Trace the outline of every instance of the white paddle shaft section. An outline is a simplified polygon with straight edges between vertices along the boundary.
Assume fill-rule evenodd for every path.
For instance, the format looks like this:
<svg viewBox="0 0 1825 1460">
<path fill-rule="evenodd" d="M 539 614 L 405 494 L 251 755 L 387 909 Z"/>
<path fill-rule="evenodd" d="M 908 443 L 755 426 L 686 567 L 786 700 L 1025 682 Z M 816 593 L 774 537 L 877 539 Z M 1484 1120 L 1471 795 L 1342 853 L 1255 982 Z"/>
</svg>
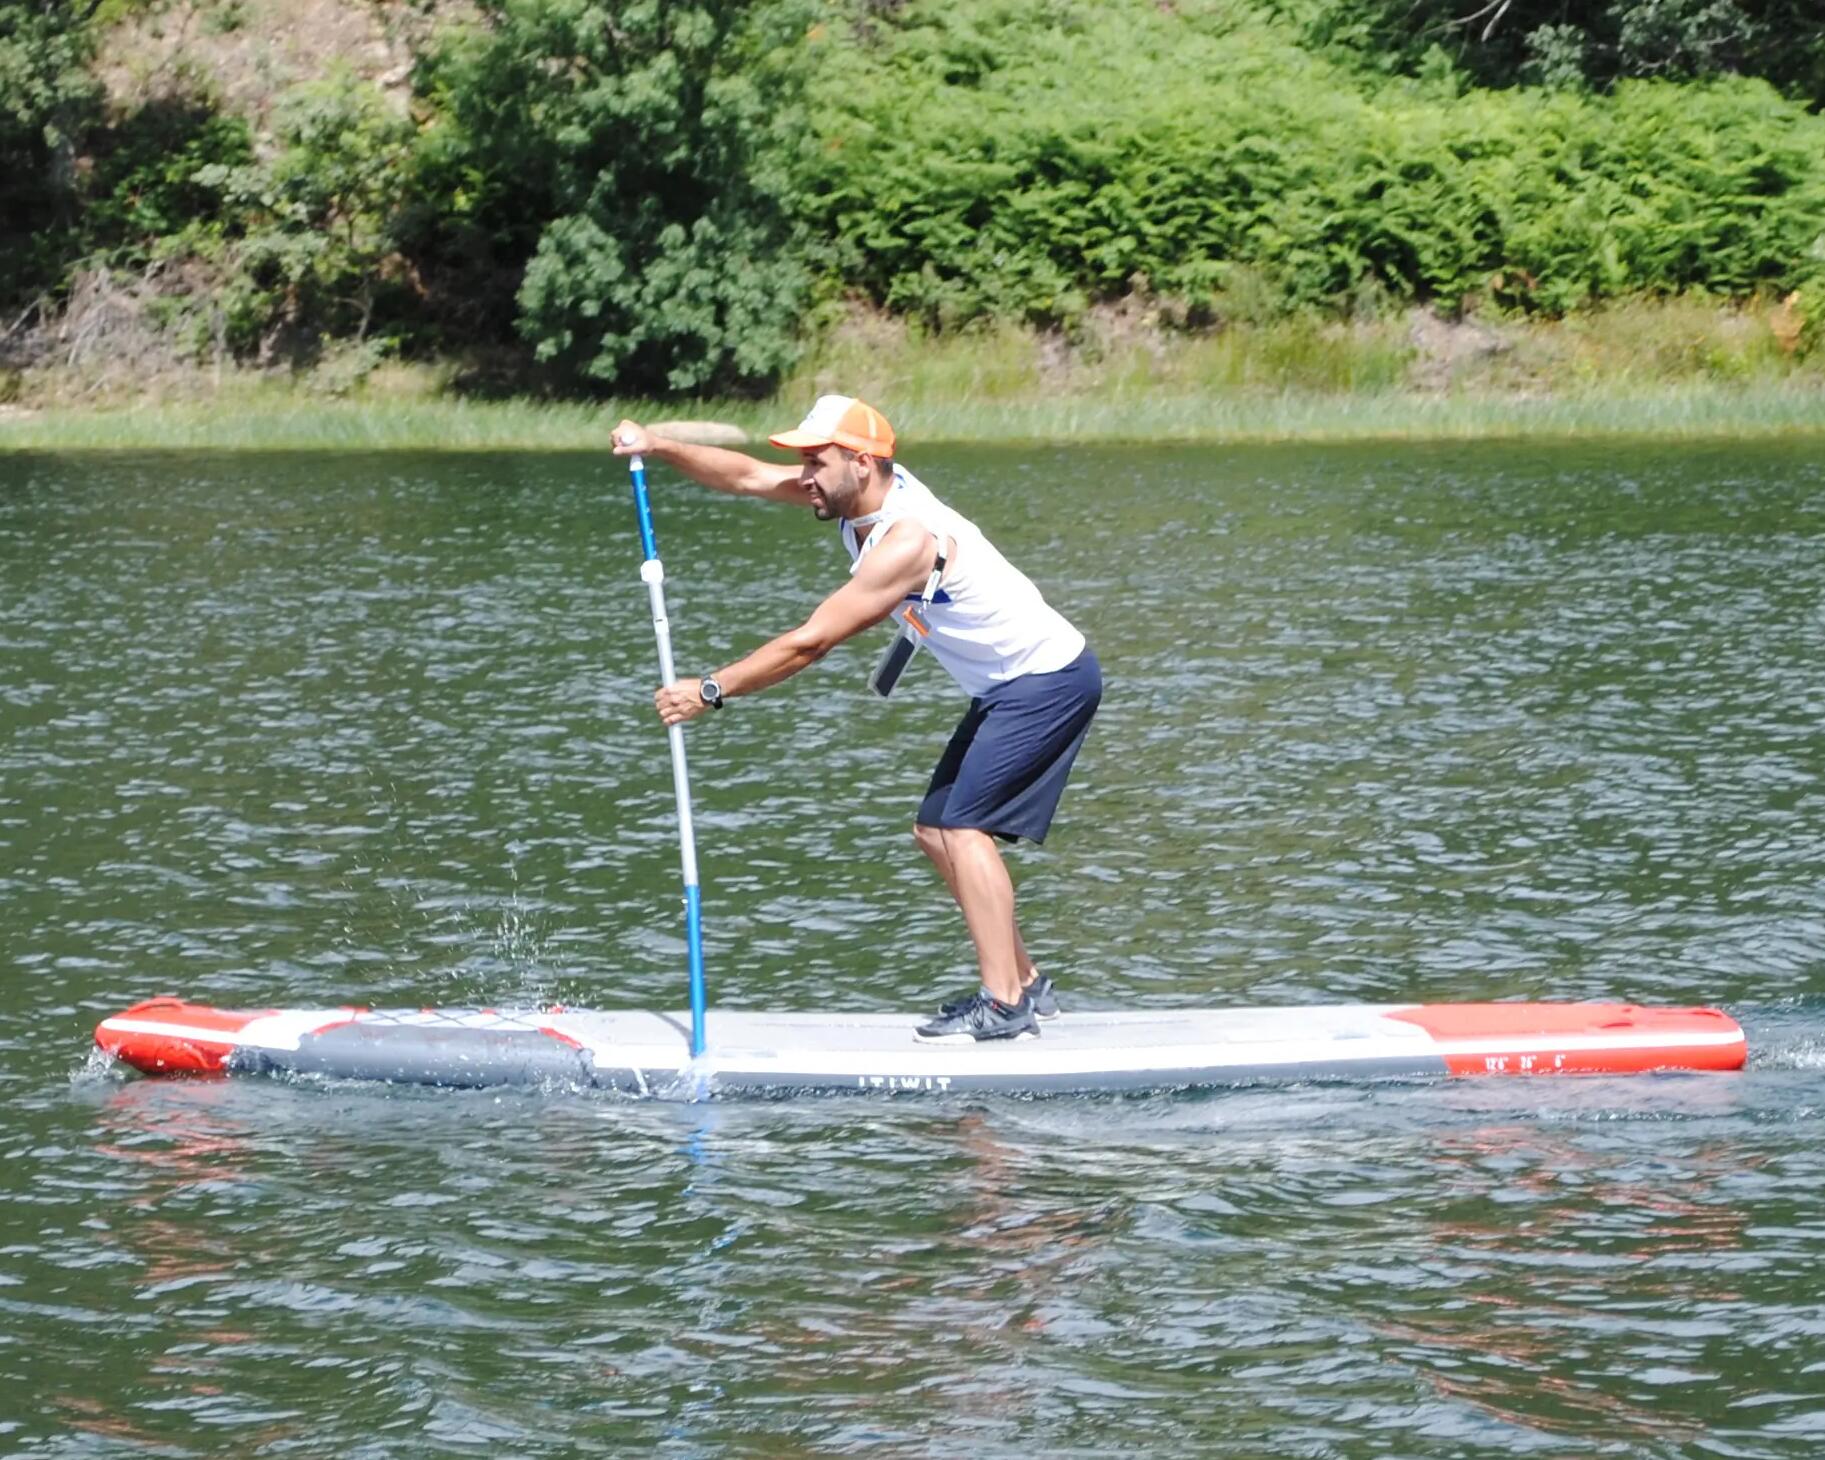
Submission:
<svg viewBox="0 0 1825 1460">
<path fill-rule="evenodd" d="M 676 803 L 680 829 L 681 863 L 686 888 L 699 886 L 695 847 L 693 818 L 683 726 L 675 723 L 668 730 Z M 640 573 L 642 581 L 647 587 L 657 645 L 661 682 L 669 687 L 676 681 L 676 675 L 664 594 L 664 572 L 661 560 L 653 556 L 642 563 Z"/>
</svg>

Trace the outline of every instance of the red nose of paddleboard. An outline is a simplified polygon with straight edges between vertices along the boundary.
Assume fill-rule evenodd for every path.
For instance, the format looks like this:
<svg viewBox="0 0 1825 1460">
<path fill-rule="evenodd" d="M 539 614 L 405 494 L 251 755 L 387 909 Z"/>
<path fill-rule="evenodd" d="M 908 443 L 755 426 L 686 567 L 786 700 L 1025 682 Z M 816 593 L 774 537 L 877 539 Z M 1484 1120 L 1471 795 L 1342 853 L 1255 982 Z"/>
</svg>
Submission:
<svg viewBox="0 0 1825 1460">
<path fill-rule="evenodd" d="M 99 1023 L 94 1037 L 99 1048 L 147 1074 L 223 1074 L 226 1060 L 236 1046 L 238 1033 L 253 1020 L 272 1011 L 235 1011 L 188 1003 L 174 998 L 157 998 L 136 1005 Z"/>
</svg>

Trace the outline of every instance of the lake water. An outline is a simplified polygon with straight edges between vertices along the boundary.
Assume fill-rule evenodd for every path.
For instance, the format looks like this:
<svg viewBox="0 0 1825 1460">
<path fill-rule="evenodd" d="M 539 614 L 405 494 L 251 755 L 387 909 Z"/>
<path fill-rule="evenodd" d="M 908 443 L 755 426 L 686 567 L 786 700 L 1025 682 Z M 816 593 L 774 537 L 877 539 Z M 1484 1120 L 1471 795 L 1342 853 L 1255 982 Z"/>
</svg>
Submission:
<svg viewBox="0 0 1825 1460">
<path fill-rule="evenodd" d="M 438 1092 L 328 1082 L 127 1080 L 86 1053 L 98 1017 L 161 992 L 232 1005 L 493 1003 L 678 1008 L 684 995 L 670 779 L 624 468 L 597 456 L 139 456 L 0 460 L 0 1454 L 61 1457 L 618 1455 L 1819 1456 L 1825 1444 L 1825 463 L 1807 447 L 1602 447 L 929 451 L 908 463 L 986 528 L 1092 636 L 1110 688 L 1050 843 L 1014 856 L 1030 945 L 1076 1007 L 1537 997 L 1721 1003 L 1744 1022 L 1753 1054 L 1743 1075 L 1251 1088 L 1113 1099 L 854 1098 L 690 1105 L 574 1093 Z M 872 635 L 775 691 L 691 726 L 713 1002 L 754 1007 L 915 1009 L 970 985 L 968 941 L 908 834 L 912 808 L 962 702 L 928 661 L 889 707 L 866 694 Z M 844 572 L 832 531 L 801 514 L 682 488 L 654 473 L 680 667 L 708 669 L 795 622 Z"/>
</svg>

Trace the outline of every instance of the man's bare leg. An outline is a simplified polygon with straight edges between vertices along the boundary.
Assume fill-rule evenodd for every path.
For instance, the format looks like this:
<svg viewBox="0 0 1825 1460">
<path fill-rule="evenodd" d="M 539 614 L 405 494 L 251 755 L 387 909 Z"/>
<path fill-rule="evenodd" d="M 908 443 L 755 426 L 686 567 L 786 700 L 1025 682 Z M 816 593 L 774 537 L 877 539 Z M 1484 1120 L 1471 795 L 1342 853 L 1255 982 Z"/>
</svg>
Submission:
<svg viewBox="0 0 1825 1460">
<path fill-rule="evenodd" d="M 982 985 L 996 999 L 1010 1006 L 1022 998 L 1020 945 L 1016 932 L 1013 886 L 996 843 L 988 833 L 975 830 L 946 828 L 942 831 L 945 852 L 950 865 L 954 891 L 977 951 Z"/>
<path fill-rule="evenodd" d="M 938 870 L 952 896 L 962 909 L 963 901 L 945 842 L 946 832 L 940 828 L 915 823 L 913 831 L 916 842 Z M 1039 976 L 1039 970 L 1026 949 L 1016 916 L 1012 915 L 1012 890 L 1010 879 L 1009 895 L 1013 942 L 1021 989 L 1029 988 Z M 999 864 L 1001 855 L 992 838 L 986 838 Z"/>
</svg>

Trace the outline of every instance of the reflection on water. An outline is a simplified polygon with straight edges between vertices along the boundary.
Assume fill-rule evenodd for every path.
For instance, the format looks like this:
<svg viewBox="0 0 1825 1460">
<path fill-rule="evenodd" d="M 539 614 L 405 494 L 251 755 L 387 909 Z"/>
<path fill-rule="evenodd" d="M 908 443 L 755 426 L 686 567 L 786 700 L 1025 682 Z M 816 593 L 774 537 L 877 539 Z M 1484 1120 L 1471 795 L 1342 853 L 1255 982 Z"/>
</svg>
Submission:
<svg viewBox="0 0 1825 1460">
<path fill-rule="evenodd" d="M 1825 1109 L 1825 819 L 1818 786 L 1825 473 L 1810 450 L 1490 449 L 930 454 L 917 462 L 1087 626 L 1111 687 L 1051 844 L 1017 859 L 1035 952 L 1081 1006 L 1557 995 L 1725 1003 L 1749 1027 L 1752 1065 L 1742 1077 L 1331 1086 L 1095 1100 L 839 1100 L 696 1106 L 565 1092 L 421 1092 L 325 1082 L 145 1083 L 82 1064 L 98 1016 L 162 991 L 239 1003 L 677 1005 L 683 994 L 669 767 L 649 709 L 652 639 L 619 468 L 594 458 L 9 458 L 0 471 L 0 1192 L 0 1452 L 51 1455 L 1079 1454 L 1813 1456 L 1825 1440 L 1820 1121 Z M 738 1006 L 898 1008 L 953 990 L 970 957 L 961 926 L 907 836 L 907 817 L 959 705 L 926 666 L 888 708 L 866 695 L 867 642 L 841 650 L 803 681 L 691 729 L 715 997 Z M 842 571 L 826 528 L 658 484 L 681 662 L 720 663 L 810 604 Z"/>
</svg>

